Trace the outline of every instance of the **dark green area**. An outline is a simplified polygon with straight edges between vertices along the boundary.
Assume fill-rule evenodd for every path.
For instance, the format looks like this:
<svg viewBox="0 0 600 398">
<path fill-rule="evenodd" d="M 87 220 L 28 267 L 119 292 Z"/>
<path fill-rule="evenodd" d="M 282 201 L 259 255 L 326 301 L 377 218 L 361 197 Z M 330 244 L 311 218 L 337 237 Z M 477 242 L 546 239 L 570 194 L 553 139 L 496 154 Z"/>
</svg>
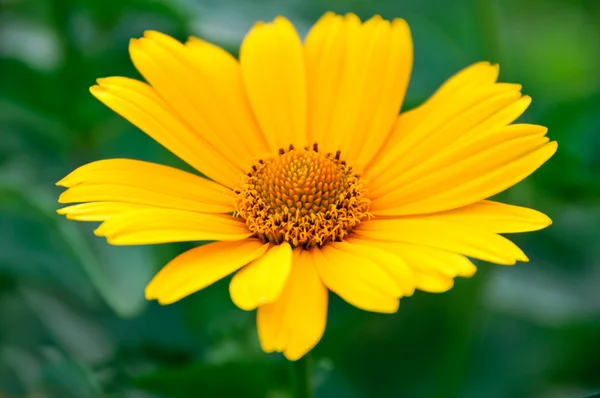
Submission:
<svg viewBox="0 0 600 398">
<path fill-rule="evenodd" d="M 415 46 L 415 67 L 405 107 L 418 105 L 451 74 L 478 60 L 500 62 L 502 81 L 519 82 L 534 101 L 522 120 L 549 126 L 549 136 L 559 141 L 559 152 L 533 176 L 500 196 L 503 201 L 536 208 L 554 218 L 551 229 L 515 237 L 532 261 L 512 268 L 483 264 L 473 279 L 459 280 L 450 292 L 438 295 L 419 292 L 403 301 L 398 315 L 362 313 L 332 296 L 327 333 L 312 354 L 312 378 L 317 398 L 334 397 L 569 398 L 597 396 L 600 386 L 600 51 L 600 0 L 290 0 L 189 0 L 167 1 L 121 0 L 7 0 L 0 3 L 0 63 L 0 396 L 4 398 L 46 397 L 69 398 L 122 397 L 291 397 L 293 384 L 287 362 L 279 355 L 262 353 L 257 341 L 254 315 L 237 309 L 229 300 L 226 280 L 166 308 L 144 301 L 143 288 L 158 268 L 190 245 L 171 244 L 154 247 L 112 247 L 92 234 L 92 225 L 67 221 L 55 214 L 59 192 L 53 183 L 81 164 L 104 158 L 128 157 L 185 167 L 164 149 L 95 100 L 87 91 L 97 77 L 117 75 L 138 77 L 127 56 L 128 40 L 154 28 L 182 39 L 192 34 L 206 38 L 235 53 L 245 32 L 253 22 L 284 14 L 304 33 L 324 11 L 355 12 L 364 19 L 379 13 L 385 18 L 404 17 L 411 25 Z"/>
</svg>

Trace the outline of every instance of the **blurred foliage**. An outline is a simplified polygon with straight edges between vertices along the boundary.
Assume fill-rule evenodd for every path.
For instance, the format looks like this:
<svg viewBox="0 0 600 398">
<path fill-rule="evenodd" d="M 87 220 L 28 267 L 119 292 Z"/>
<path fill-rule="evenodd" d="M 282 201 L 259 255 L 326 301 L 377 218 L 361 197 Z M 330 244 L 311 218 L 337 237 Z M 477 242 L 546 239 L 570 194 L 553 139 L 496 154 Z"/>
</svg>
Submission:
<svg viewBox="0 0 600 398">
<path fill-rule="evenodd" d="M 110 246 L 93 236 L 91 225 L 69 222 L 56 215 L 57 180 L 82 163 L 109 157 L 127 157 L 186 167 L 169 153 L 91 97 L 87 90 L 95 78 L 114 75 L 139 76 L 128 59 L 127 40 L 153 28 L 183 39 L 192 34 L 213 41 L 234 53 L 253 22 L 284 14 L 304 33 L 324 11 L 355 12 L 364 19 L 378 13 L 387 18 L 403 17 L 410 23 L 415 43 L 415 66 L 406 104 L 407 109 L 423 101 L 443 80 L 470 63 L 484 59 L 501 63 L 501 80 L 521 83 L 534 102 L 522 120 L 549 126 L 549 135 L 560 142 L 558 153 L 539 172 L 501 196 L 504 201 L 540 209 L 554 218 L 554 225 L 546 231 L 515 237 L 532 261 L 509 269 L 482 264 L 475 278 L 457 281 L 454 289 L 442 295 L 421 293 L 404 300 L 397 316 L 360 312 L 332 296 L 327 332 L 313 354 L 313 379 L 317 397 L 395 397 L 542 398 L 579 397 L 600 389 L 600 95 L 600 1 L 594 0 L 387 0 L 152 0 L 2 0 L 0 22 L 0 211 L 0 397 L 93 397 L 290 397 L 288 368 L 281 356 L 263 354 L 258 346 L 253 315 L 236 309 L 229 299 L 225 280 L 168 308 L 143 301 L 143 287 L 160 266 L 190 245 L 182 244 L 127 248 Z"/>
</svg>

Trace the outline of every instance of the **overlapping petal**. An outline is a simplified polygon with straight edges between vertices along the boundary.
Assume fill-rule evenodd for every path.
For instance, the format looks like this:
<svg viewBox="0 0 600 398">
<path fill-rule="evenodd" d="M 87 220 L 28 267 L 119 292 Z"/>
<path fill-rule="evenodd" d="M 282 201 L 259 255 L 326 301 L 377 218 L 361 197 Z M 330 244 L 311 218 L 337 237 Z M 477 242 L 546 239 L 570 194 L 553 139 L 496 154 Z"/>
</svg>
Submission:
<svg viewBox="0 0 600 398">
<path fill-rule="evenodd" d="M 162 304 L 170 304 L 210 285 L 263 255 L 268 248 L 268 244 L 264 244 L 256 239 L 245 239 L 237 242 L 216 242 L 197 247 L 181 254 L 164 266 L 146 287 L 145 293 L 147 300 L 156 299 Z"/>
<path fill-rule="evenodd" d="M 239 219 L 228 215 L 197 213 L 179 210 L 151 208 L 125 212 L 109 219 L 103 223 L 94 231 L 96 235 L 106 237 L 109 243 L 116 245 L 131 245 L 150 244 L 174 242 L 212 240 L 229 241 L 239 241 L 252 235 L 243 221 Z"/>
<path fill-rule="evenodd" d="M 281 244 L 272 246 L 266 254 L 261 257 L 237 272 L 230 284 L 229 288 L 232 300 L 240 308 L 246 310 L 252 310 L 263 304 L 270 303 L 274 301 L 278 298 L 286 283 L 292 267 L 292 248 L 286 241 Z"/>
<path fill-rule="evenodd" d="M 80 167 L 61 180 L 56 184 L 69 188 L 59 198 L 59 203 L 96 202 L 70 206 L 59 210 L 59 214 L 64 214 L 73 219 L 93 221 L 103 221 L 115 215 L 131 210 L 155 207 L 175 209 L 207 213 L 229 213 L 233 211 L 233 198 L 230 190 L 218 184 L 201 177 L 170 167 L 131 159 L 109 159 L 90 163 Z"/>
<path fill-rule="evenodd" d="M 397 311 L 402 292 L 399 286 L 388 271 L 384 269 L 364 253 L 349 252 L 346 247 L 331 243 L 318 250 L 313 250 L 312 254 L 318 271 L 324 284 L 332 291 L 349 303 L 363 310 L 386 313 L 392 313 Z"/>
<path fill-rule="evenodd" d="M 412 271 L 405 262 L 402 257 L 397 256 L 393 252 L 382 250 L 373 245 L 365 244 L 364 240 L 353 238 L 349 238 L 342 242 L 335 242 L 335 247 L 360 258 L 367 258 L 376 264 L 388 274 L 394 281 L 401 291 L 402 296 L 409 296 L 413 294 L 415 286 L 415 278 Z"/>
<path fill-rule="evenodd" d="M 556 142 L 549 142 L 546 137 L 528 136 L 506 140 L 496 145 L 487 147 L 483 150 L 464 153 L 462 159 L 444 165 L 405 184 L 400 184 L 377 197 L 373 199 L 371 211 L 377 215 L 404 215 L 430 213 L 461 207 L 490 197 L 518 183 L 536 170 L 555 153 L 557 146 Z"/>
<path fill-rule="evenodd" d="M 272 23 L 257 23 L 245 37 L 240 50 L 240 61 L 244 83 L 255 115 L 261 128 L 270 144 L 274 154 L 281 148 L 287 149 L 291 144 L 300 149 L 307 144 L 306 127 L 307 102 L 306 85 L 306 73 L 301 41 L 292 24 L 284 17 L 277 17 Z"/>
<path fill-rule="evenodd" d="M 524 253 L 508 239 L 487 230 L 463 224 L 430 217 L 426 219 L 419 218 L 375 219 L 360 224 L 354 231 L 357 235 L 372 239 L 416 244 L 440 249 L 499 264 L 512 265 L 519 261 L 529 261 Z"/>
<path fill-rule="evenodd" d="M 130 53 L 133 63 L 143 76 L 189 128 L 204 139 L 213 152 L 220 154 L 228 164 L 233 164 L 244 170 L 259 156 L 264 153 L 266 142 L 252 117 L 244 91 L 239 66 L 235 59 L 215 46 L 193 40 L 187 47 L 169 36 L 153 31 L 146 31 L 143 38 L 130 41 Z"/>
<path fill-rule="evenodd" d="M 308 82 L 308 143 L 318 142 L 323 151 L 334 153 L 340 149 L 346 160 L 359 170 L 368 163 L 383 144 L 399 112 L 408 83 L 412 65 L 412 42 L 408 26 L 404 20 L 396 19 L 390 23 L 378 16 L 374 17 L 362 24 L 356 15 L 337 16 L 328 12 L 313 26 L 306 39 L 305 48 Z"/>
<path fill-rule="evenodd" d="M 531 209 L 497 202 L 485 200 L 462 207 L 438 213 L 421 215 L 417 216 L 421 219 L 432 219 L 453 222 L 488 231 L 499 233 L 513 233 L 535 231 L 549 226 L 552 222 L 550 218 L 541 212 Z"/>
<path fill-rule="evenodd" d="M 328 301 L 328 293 L 315 267 L 315 260 L 314 255 L 318 250 L 312 252 L 296 249 L 293 254 L 292 268 L 284 290 L 275 302 L 260 306 L 257 312 L 257 322 L 260 344 L 265 352 L 282 352 L 290 360 L 296 360 L 300 358 L 317 344 L 324 332 L 326 324 Z"/>
<path fill-rule="evenodd" d="M 122 116 L 187 163 L 210 178 L 230 188 L 236 187 L 242 181 L 243 171 L 230 161 L 229 156 L 216 150 L 203 135 L 197 133 L 178 116 L 171 107 L 176 104 L 170 104 L 158 95 L 155 89 L 148 84 L 132 79 L 121 77 L 98 79 L 98 85 L 89 88 L 92 94 L 111 109 Z"/>
<path fill-rule="evenodd" d="M 370 183 L 373 202 L 372 210 L 374 214 L 387 215 L 422 214 L 460 207 L 489 197 L 517 183 L 541 166 L 556 150 L 556 142 L 548 143 L 543 127 L 526 125 L 508 126 L 529 106 L 530 98 L 519 93 L 520 85 L 496 83 L 498 67 L 480 62 L 459 73 L 442 86 L 425 104 L 399 117 L 384 148 L 366 170 L 365 177 Z"/>
<path fill-rule="evenodd" d="M 142 205 L 123 202 L 110 202 L 97 202 L 81 203 L 65 207 L 57 210 L 57 214 L 65 215 L 67 219 L 81 221 L 105 221 L 112 217 L 131 211 L 146 209 L 149 209 L 153 207 Z"/>
<path fill-rule="evenodd" d="M 354 240 L 358 244 L 373 247 L 392 254 L 402 259 L 407 266 L 412 270 L 414 277 L 414 283 L 417 288 L 424 291 L 437 293 L 447 291 L 453 287 L 453 280 L 456 276 L 469 277 L 473 275 L 476 271 L 476 267 L 463 255 L 435 248 L 411 243 L 395 242 L 387 240 L 383 240 L 361 239 L 359 238 Z"/>
</svg>

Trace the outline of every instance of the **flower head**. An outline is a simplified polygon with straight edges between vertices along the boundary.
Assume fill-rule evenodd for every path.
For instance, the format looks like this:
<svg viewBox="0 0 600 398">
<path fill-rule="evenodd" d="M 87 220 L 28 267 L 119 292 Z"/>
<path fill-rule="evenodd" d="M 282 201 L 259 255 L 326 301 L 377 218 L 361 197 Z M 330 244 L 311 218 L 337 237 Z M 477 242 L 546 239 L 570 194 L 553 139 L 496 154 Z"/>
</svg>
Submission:
<svg viewBox="0 0 600 398">
<path fill-rule="evenodd" d="M 257 309 L 258 333 L 263 350 L 283 352 L 291 361 L 300 358 L 319 341 L 325 329 L 329 289 L 357 308 L 386 313 L 397 311 L 400 297 L 412 295 L 414 288 L 436 293 L 450 289 L 456 276 L 470 277 L 477 270 L 467 257 L 508 265 L 528 260 L 523 251 L 499 234 L 538 230 L 551 224 L 550 218 L 534 210 L 485 200 L 524 179 L 554 154 L 557 144 L 548 140 L 544 126 L 513 123 L 531 103 L 516 84 L 497 83 L 498 67 L 484 62 L 471 65 L 447 81 L 428 101 L 411 111 L 399 113 L 412 69 L 412 42 L 407 24 L 399 18 L 391 22 L 375 17 L 363 23 L 353 14 L 342 16 L 327 13 L 315 24 L 303 44 L 292 25 L 283 17 L 254 26 L 242 43 L 239 61 L 220 48 L 193 37 L 184 44 L 155 31 L 129 43 L 132 61 L 148 83 L 122 77 L 100 78 L 91 93 L 206 177 L 151 163 L 126 159 L 101 160 L 78 168 L 57 184 L 69 188 L 60 196 L 59 203 L 78 203 L 58 210 L 72 220 L 103 221 L 95 233 L 118 245 L 207 240 L 214 242 L 191 249 L 169 262 L 147 286 L 146 297 L 168 305 L 236 271 L 230 285 L 231 299 L 243 310 Z"/>
</svg>

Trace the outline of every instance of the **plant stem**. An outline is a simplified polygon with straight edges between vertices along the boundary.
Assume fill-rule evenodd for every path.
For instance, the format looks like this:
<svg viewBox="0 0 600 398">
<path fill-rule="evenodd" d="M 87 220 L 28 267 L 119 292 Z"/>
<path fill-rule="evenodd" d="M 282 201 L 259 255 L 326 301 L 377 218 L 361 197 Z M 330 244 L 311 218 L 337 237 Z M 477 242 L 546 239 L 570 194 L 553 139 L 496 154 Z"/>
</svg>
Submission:
<svg viewBox="0 0 600 398">
<path fill-rule="evenodd" d="M 308 354 L 296 361 L 291 362 L 293 376 L 294 398 L 311 398 L 313 397 L 311 384 L 310 359 Z"/>
</svg>

